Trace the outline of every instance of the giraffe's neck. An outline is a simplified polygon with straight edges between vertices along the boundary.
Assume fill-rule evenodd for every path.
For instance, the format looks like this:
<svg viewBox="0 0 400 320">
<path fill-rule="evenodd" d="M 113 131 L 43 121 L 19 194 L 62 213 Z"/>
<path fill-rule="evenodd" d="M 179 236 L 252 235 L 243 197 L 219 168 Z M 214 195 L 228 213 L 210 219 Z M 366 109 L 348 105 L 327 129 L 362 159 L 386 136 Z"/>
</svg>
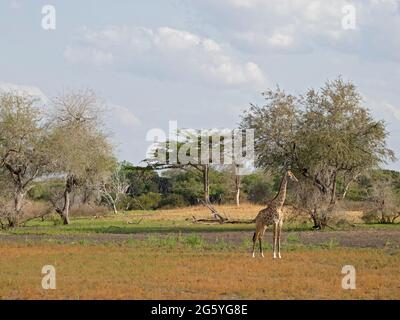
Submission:
<svg viewBox="0 0 400 320">
<path fill-rule="evenodd" d="M 279 191 L 277 195 L 273 200 L 279 207 L 282 207 L 284 204 L 286 198 L 287 180 L 287 174 L 286 172 L 281 181 Z"/>
</svg>

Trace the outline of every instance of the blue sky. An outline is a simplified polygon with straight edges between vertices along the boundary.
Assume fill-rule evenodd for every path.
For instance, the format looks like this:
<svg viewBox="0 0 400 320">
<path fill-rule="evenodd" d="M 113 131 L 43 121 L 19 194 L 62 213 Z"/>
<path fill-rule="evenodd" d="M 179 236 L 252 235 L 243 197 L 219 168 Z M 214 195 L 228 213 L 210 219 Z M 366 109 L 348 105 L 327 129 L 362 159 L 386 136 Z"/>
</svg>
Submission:
<svg viewBox="0 0 400 320">
<path fill-rule="evenodd" d="M 177 120 L 180 128 L 234 128 L 239 121 L 240 114 L 251 103 L 262 103 L 260 92 L 277 84 L 289 92 L 300 93 L 311 87 L 319 87 L 328 79 L 341 75 L 346 79 L 354 81 L 375 117 L 386 121 L 390 132 L 389 145 L 400 158 L 400 89 L 400 2 L 396 0 L 319 1 L 305 0 L 160 0 L 134 1 L 120 0 L 52 1 L 0 0 L 0 89 L 20 89 L 47 99 L 67 89 L 93 88 L 109 107 L 106 122 L 116 144 L 119 157 L 137 163 L 144 158 L 150 142 L 146 142 L 146 133 L 153 128 L 168 129 L 168 120 Z M 43 5 L 53 5 L 56 10 L 56 30 L 47 31 L 41 27 Z M 354 5 L 356 21 L 355 29 L 342 28 L 343 5 Z M 400 161 L 389 166 L 400 171 Z"/>
</svg>

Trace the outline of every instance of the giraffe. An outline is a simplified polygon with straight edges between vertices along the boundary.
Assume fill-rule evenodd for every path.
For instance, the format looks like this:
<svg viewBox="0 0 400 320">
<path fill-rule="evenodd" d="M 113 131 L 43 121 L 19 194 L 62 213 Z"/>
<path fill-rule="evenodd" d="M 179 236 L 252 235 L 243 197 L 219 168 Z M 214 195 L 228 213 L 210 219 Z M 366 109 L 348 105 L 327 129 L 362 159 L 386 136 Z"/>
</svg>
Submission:
<svg viewBox="0 0 400 320">
<path fill-rule="evenodd" d="M 281 181 L 279 191 L 275 198 L 271 200 L 265 208 L 260 211 L 255 219 L 256 225 L 256 230 L 253 236 L 253 249 L 252 253 L 253 259 L 255 256 L 255 247 L 257 239 L 259 240 L 260 250 L 261 256 L 264 257 L 262 246 L 262 238 L 264 234 L 267 227 L 272 224 L 274 228 L 273 231 L 273 257 L 275 260 L 277 256 L 276 248 L 278 251 L 278 258 L 281 258 L 280 250 L 281 230 L 284 216 L 283 215 L 282 208 L 285 202 L 288 179 L 289 178 L 297 183 L 298 181 L 294 174 L 289 170 L 285 172 L 285 173 Z"/>
</svg>

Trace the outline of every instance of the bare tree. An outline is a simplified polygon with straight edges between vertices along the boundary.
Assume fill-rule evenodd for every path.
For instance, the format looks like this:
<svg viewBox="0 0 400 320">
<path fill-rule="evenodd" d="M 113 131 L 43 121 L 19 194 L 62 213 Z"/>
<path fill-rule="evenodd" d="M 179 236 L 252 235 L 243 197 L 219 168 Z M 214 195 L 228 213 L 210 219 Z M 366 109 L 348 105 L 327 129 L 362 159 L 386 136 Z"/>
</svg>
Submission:
<svg viewBox="0 0 400 320">
<path fill-rule="evenodd" d="M 55 172 L 64 178 L 65 185 L 61 201 L 58 202 L 54 201 L 55 209 L 63 219 L 64 224 L 69 224 L 69 211 L 71 203 L 71 195 L 77 186 L 90 183 L 94 185 L 97 179 L 103 178 L 104 174 L 111 171 L 115 163 L 111 144 L 109 142 L 102 126 L 101 115 L 104 108 L 92 90 L 88 90 L 68 93 L 55 98 L 52 103 L 54 107 L 52 117 L 53 121 L 52 128 L 52 142 L 54 150 L 58 150 L 55 156 Z"/>
<path fill-rule="evenodd" d="M 372 217 L 380 223 L 394 223 L 400 216 L 400 197 L 399 193 L 394 190 L 393 183 L 392 179 L 381 179 L 375 182 L 371 192 L 370 199 L 373 203 L 373 208 L 363 217 L 371 219 Z"/>
<path fill-rule="evenodd" d="M 112 208 L 115 214 L 118 213 L 118 205 L 120 201 L 122 195 L 126 194 L 130 186 L 129 182 L 126 177 L 122 166 L 119 164 L 116 169 L 111 176 L 109 176 L 99 182 L 98 190 L 100 194 L 111 208 Z"/>
</svg>

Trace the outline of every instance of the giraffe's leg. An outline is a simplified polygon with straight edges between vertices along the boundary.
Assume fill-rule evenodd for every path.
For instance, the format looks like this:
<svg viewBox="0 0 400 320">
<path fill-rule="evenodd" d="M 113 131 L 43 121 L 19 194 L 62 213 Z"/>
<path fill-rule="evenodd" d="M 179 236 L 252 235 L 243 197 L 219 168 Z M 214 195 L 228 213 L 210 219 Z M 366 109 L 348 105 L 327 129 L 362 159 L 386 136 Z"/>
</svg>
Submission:
<svg viewBox="0 0 400 320">
<path fill-rule="evenodd" d="M 259 241 L 261 257 L 262 255 L 264 258 L 262 247 L 262 241 L 263 231 L 265 231 L 266 226 L 262 225 L 264 224 L 260 222 L 257 222 L 256 226 L 256 230 L 253 236 L 253 248 L 252 253 L 253 259 L 255 256 L 255 249 L 257 238 Z"/>
<path fill-rule="evenodd" d="M 277 234 L 278 225 L 275 221 L 274 223 L 273 234 L 273 258 L 276 259 L 276 254 L 277 240 L 278 232 Z"/>
<path fill-rule="evenodd" d="M 264 257 L 262 245 L 262 240 L 265 232 L 267 228 L 266 224 L 264 227 L 263 225 L 262 231 L 261 231 L 259 239 L 260 251 L 261 256 Z"/>
<path fill-rule="evenodd" d="M 284 221 L 280 221 L 278 227 L 278 258 L 281 259 L 281 255 L 280 251 L 281 245 L 281 233 L 283 222 Z"/>
<path fill-rule="evenodd" d="M 257 240 L 258 238 L 259 240 L 260 234 L 260 228 L 259 224 L 256 224 L 256 229 L 253 236 L 253 243 L 252 256 L 254 259 L 255 255 L 255 248 Z"/>
<path fill-rule="evenodd" d="M 253 236 L 253 240 L 252 238 L 253 242 L 252 257 L 255 258 L 255 248 L 257 237 L 257 231 L 256 231 Z"/>
<path fill-rule="evenodd" d="M 259 239 L 260 253 L 262 257 L 264 257 L 262 245 L 262 238 L 260 235 Z"/>
</svg>

